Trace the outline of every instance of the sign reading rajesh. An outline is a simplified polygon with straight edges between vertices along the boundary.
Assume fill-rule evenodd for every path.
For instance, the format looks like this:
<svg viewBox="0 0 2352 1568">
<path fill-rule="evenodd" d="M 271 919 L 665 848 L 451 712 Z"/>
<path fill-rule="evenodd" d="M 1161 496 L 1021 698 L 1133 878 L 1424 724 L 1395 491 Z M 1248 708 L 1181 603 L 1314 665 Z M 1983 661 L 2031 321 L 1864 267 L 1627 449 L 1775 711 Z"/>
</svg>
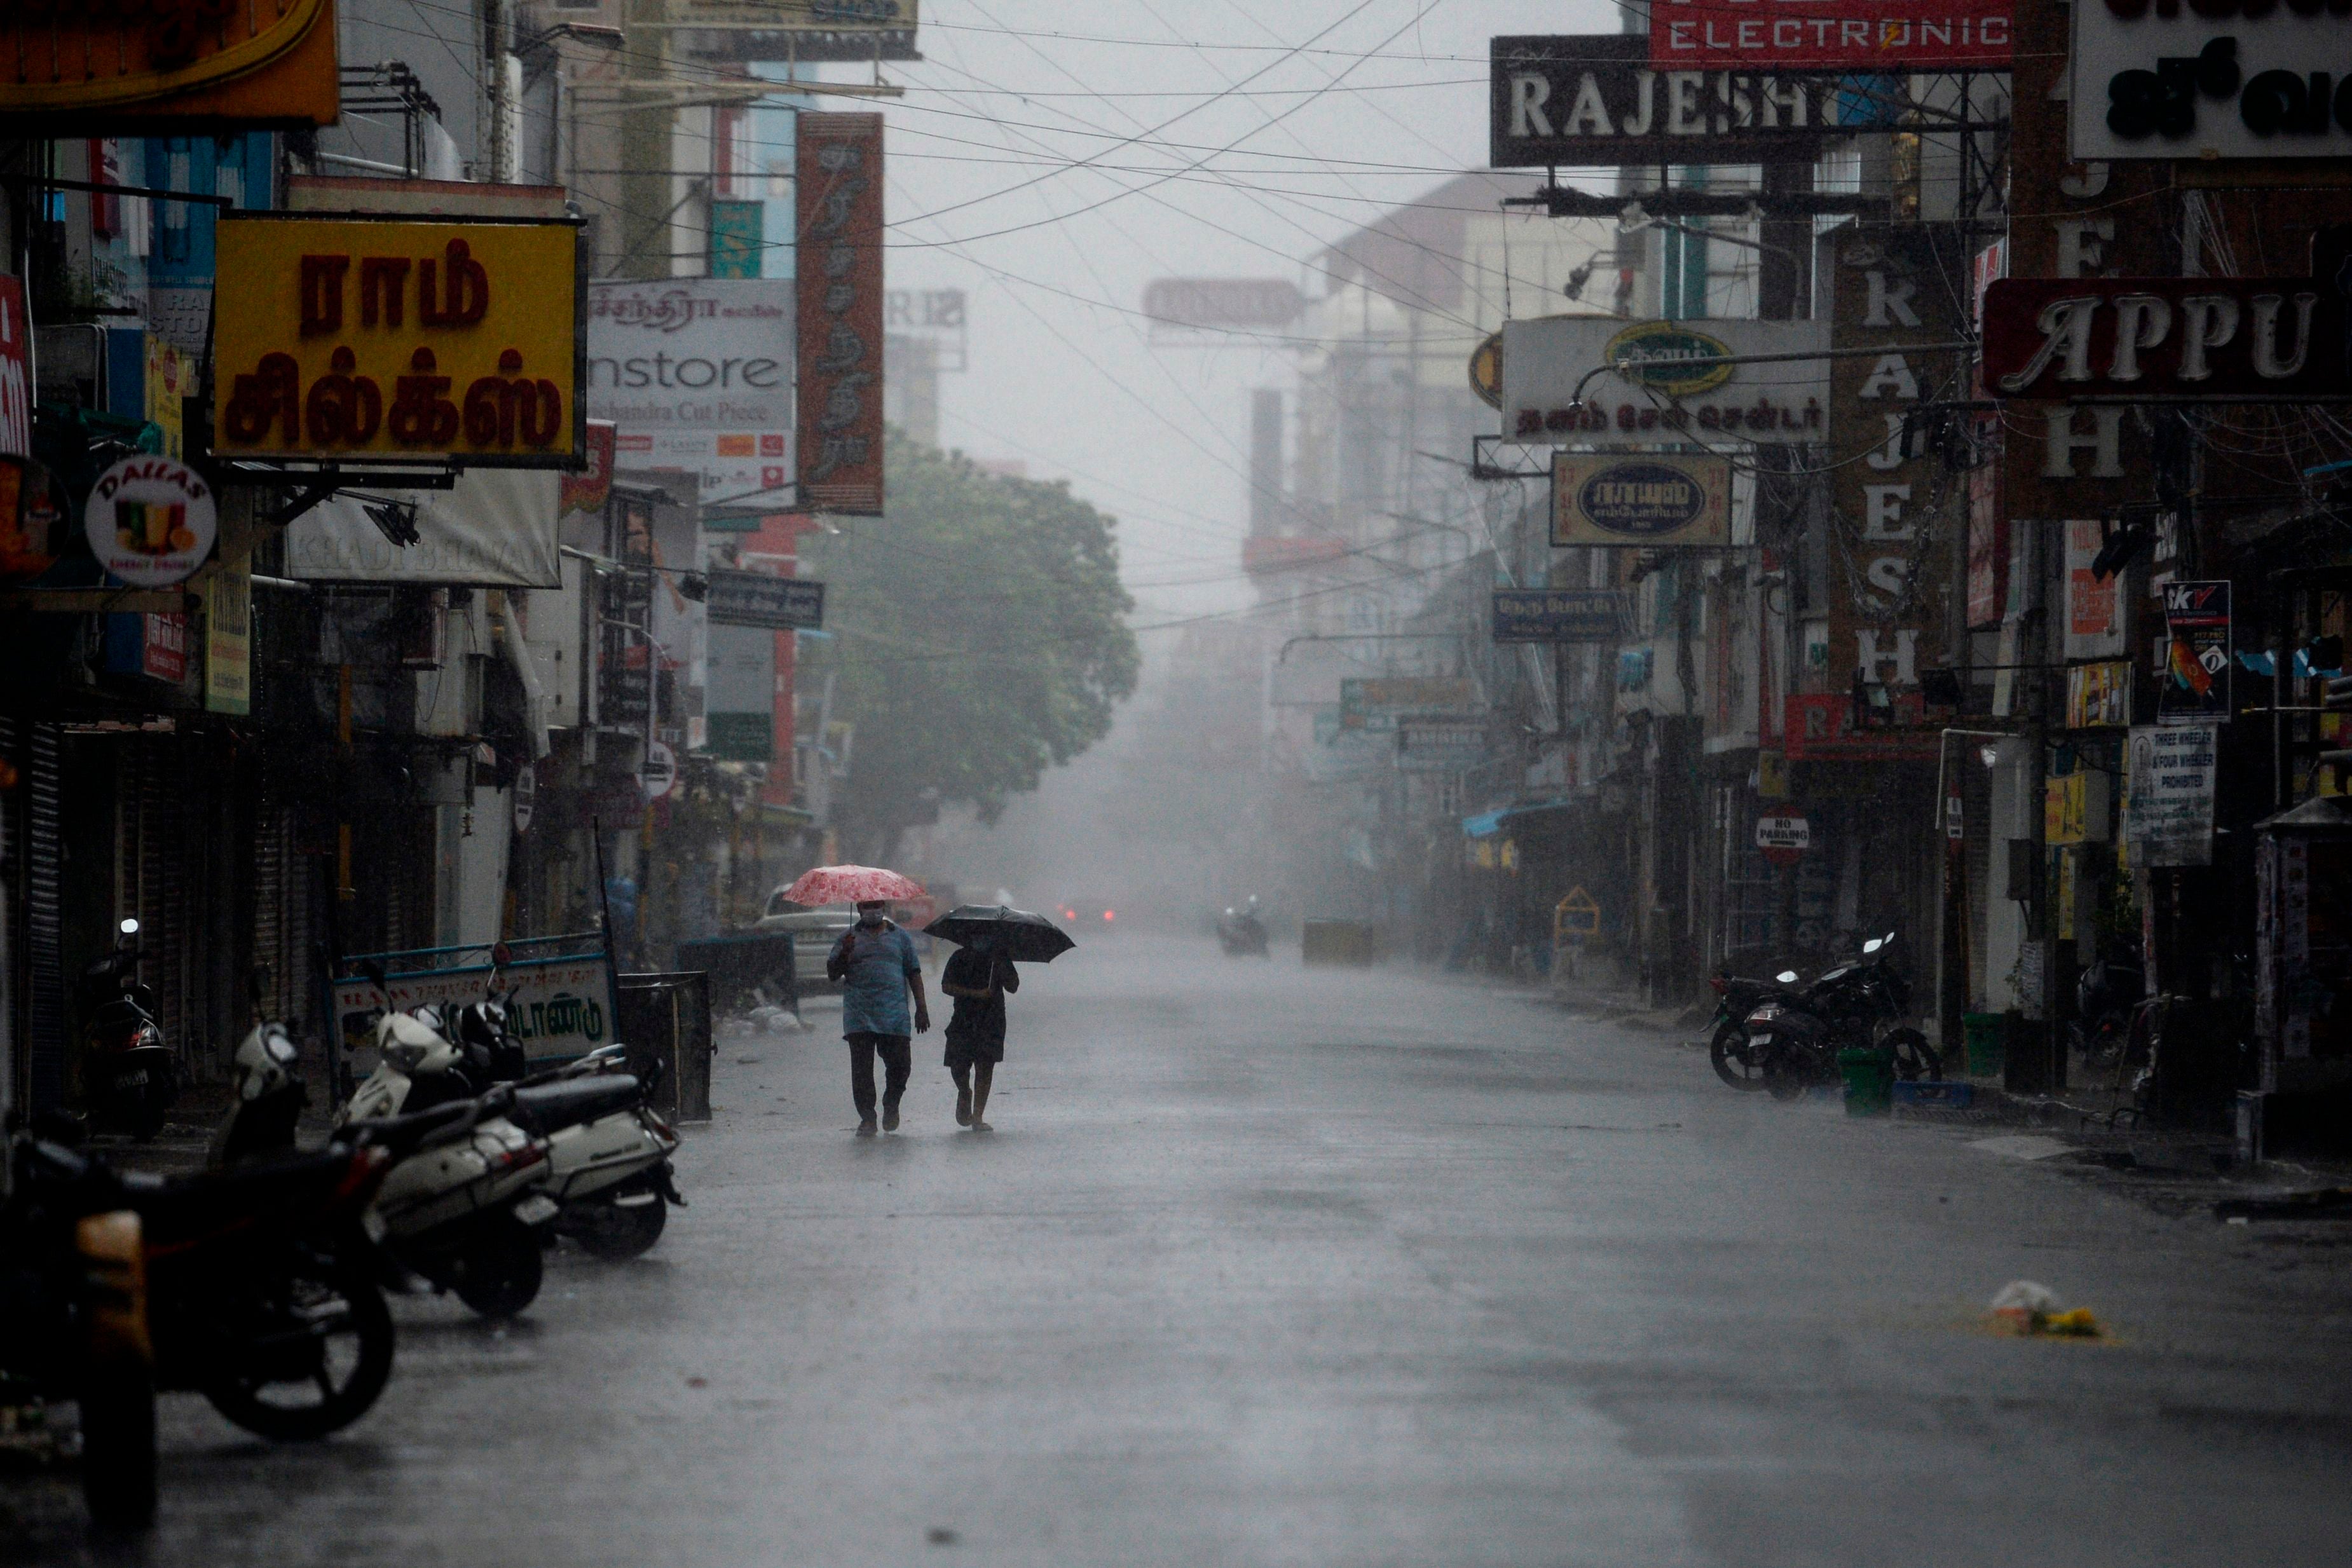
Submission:
<svg viewBox="0 0 2352 1568">
<path fill-rule="evenodd" d="M 1695 455 L 1559 452 L 1553 458 L 1552 546 L 1721 549 L 1730 545 L 1730 465 L 1727 458 Z"/>
<path fill-rule="evenodd" d="M 1646 41 L 1637 37 L 1602 35 L 1570 37 L 1497 37 L 1490 44 L 1490 166 L 1497 168 L 1811 162 L 1822 140 L 1836 134 L 1839 97 L 1835 78 L 1758 75 L 1702 68 L 1654 70 Z"/>
<path fill-rule="evenodd" d="M 1655 66 L 1903 72 L 1971 67 L 2002 68 L 2010 63 L 2011 0 L 1655 0 L 1650 7 L 1649 60 Z"/>
<path fill-rule="evenodd" d="M 498 222 L 231 214 L 217 222 L 218 275 L 252 283 L 215 295 L 214 449 L 224 456 L 372 462 L 446 458 L 475 465 L 573 467 L 585 449 L 578 220 Z"/>
</svg>

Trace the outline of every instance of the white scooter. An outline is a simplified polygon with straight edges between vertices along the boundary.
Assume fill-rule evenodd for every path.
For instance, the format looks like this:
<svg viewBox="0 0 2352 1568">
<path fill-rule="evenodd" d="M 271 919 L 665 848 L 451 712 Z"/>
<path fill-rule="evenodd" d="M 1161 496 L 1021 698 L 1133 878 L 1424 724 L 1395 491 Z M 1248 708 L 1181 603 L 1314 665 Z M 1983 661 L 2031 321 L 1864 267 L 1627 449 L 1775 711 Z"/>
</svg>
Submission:
<svg viewBox="0 0 2352 1568">
<path fill-rule="evenodd" d="M 371 1214 L 370 1229 L 388 1260 L 441 1290 L 454 1291 L 467 1306 L 486 1316 L 511 1315 L 528 1306 L 541 1288 L 543 1264 L 539 1229 L 558 1216 L 559 1205 L 541 1189 L 548 1173 L 550 1145 L 512 1121 L 514 1090 L 502 1084 L 479 1096 L 456 1070 L 462 1054 L 425 1017 L 386 1008 L 373 1029 L 378 1064 L 334 1118 L 337 1128 L 478 1097 L 485 1113 L 466 1137 L 425 1148 L 400 1162 L 385 1177 Z M 370 975 L 388 1001 L 388 988 L 379 969 Z M 411 1094 L 418 1082 L 430 1082 L 437 1093 Z"/>
</svg>

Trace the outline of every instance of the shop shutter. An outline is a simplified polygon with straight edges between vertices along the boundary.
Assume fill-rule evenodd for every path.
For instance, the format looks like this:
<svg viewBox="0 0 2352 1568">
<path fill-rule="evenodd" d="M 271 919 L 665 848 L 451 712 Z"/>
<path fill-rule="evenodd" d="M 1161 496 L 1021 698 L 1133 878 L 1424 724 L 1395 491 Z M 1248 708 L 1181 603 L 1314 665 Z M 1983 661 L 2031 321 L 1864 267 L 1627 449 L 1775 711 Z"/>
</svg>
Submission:
<svg viewBox="0 0 2352 1568">
<path fill-rule="evenodd" d="M 67 1040 L 62 941 L 61 737 L 54 725 L 33 724 L 26 750 L 29 810 L 26 838 L 26 1055 L 27 1109 L 37 1113 L 62 1103 Z"/>
</svg>

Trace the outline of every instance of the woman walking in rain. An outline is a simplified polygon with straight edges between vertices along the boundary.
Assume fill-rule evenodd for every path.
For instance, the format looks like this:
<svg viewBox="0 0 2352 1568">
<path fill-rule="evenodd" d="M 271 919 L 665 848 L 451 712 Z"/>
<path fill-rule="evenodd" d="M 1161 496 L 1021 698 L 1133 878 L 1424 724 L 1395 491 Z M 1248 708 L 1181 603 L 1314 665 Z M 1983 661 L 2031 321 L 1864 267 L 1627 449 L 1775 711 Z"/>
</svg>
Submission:
<svg viewBox="0 0 2352 1568">
<path fill-rule="evenodd" d="M 1004 995 L 1019 988 L 1019 977 L 1011 959 L 1000 956 L 994 937 L 982 937 L 951 954 L 940 977 L 941 990 L 954 1000 L 954 1011 L 946 1030 L 944 1063 L 957 1083 L 957 1122 L 977 1133 L 992 1131 L 985 1115 L 994 1066 L 1003 1060 L 1006 1020 Z"/>
</svg>

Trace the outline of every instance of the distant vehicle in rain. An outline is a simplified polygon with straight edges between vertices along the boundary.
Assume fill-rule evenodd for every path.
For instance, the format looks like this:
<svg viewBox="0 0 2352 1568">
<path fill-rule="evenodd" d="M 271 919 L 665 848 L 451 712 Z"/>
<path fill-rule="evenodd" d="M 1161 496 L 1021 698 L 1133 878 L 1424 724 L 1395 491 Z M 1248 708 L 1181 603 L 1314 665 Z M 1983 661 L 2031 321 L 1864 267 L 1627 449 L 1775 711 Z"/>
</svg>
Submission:
<svg viewBox="0 0 2352 1568">
<path fill-rule="evenodd" d="M 803 995 L 837 990 L 839 987 L 826 977 L 825 958 L 837 938 L 856 922 L 854 907 L 846 904 L 821 906 L 803 905 L 785 897 L 786 883 L 772 892 L 755 930 L 790 933 L 793 937 L 793 966 L 797 985 Z"/>
<path fill-rule="evenodd" d="M 1105 930 L 1114 927 L 1118 919 L 1117 908 L 1110 903 L 1090 899 L 1075 899 L 1057 904 L 1051 911 L 1066 926 L 1073 930 Z"/>
</svg>

